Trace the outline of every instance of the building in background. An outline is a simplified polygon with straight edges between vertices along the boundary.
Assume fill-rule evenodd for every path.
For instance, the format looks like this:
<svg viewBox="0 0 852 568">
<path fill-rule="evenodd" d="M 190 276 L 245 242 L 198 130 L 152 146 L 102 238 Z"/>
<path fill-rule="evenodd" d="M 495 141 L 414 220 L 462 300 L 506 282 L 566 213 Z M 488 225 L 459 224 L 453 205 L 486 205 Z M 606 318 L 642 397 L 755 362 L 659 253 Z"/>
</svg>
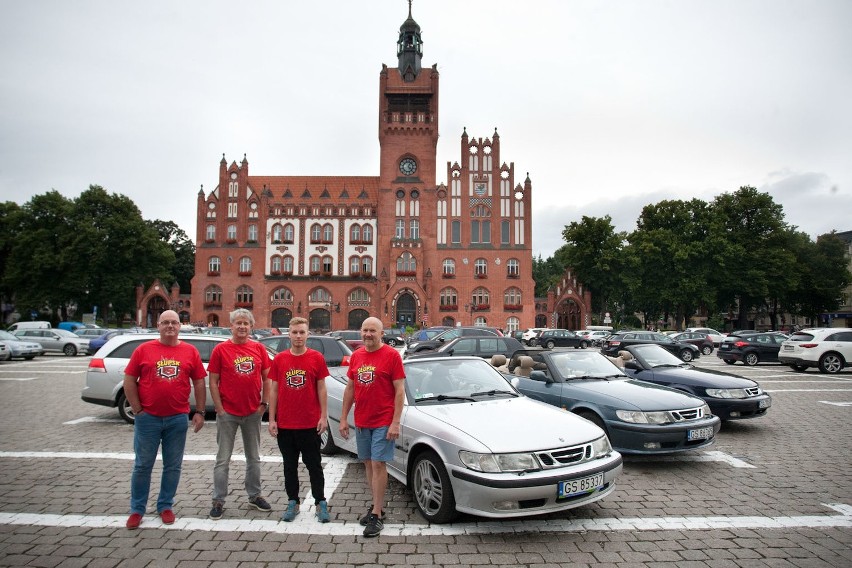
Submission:
<svg viewBox="0 0 852 568">
<path fill-rule="evenodd" d="M 396 68 L 381 67 L 378 116 L 380 159 L 378 176 L 282 176 L 250 175 L 247 157 L 229 164 L 223 155 L 219 168 L 218 184 L 211 192 L 198 191 L 196 269 L 192 284 L 191 321 L 204 325 L 227 325 L 227 313 L 241 306 L 252 310 L 260 327 L 285 327 L 294 315 L 308 318 L 311 330 L 357 329 L 367 316 L 379 316 L 386 326 L 485 325 L 511 330 L 534 326 L 535 313 L 531 234 L 532 186 L 529 176 L 517 183 L 514 164 L 502 161 L 497 130 L 489 137 L 472 138 L 464 128 L 460 138 L 460 156 L 438 174 L 439 74 L 435 66 L 423 69 L 422 31 L 411 15 L 410 11 L 399 31 Z"/>
</svg>

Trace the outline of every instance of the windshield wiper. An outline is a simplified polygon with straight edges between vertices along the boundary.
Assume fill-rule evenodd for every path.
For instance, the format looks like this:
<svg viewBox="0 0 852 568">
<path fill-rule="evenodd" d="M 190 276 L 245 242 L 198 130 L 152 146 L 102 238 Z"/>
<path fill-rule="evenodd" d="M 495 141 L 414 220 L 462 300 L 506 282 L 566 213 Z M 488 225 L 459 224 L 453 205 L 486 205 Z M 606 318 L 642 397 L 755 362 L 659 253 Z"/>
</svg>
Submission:
<svg viewBox="0 0 852 568">
<path fill-rule="evenodd" d="M 678 368 L 683 366 L 684 365 L 690 365 L 687 363 L 681 363 L 679 364 L 666 364 L 656 365 L 652 368 Z"/>
<path fill-rule="evenodd" d="M 471 397 L 490 396 L 494 396 L 499 394 L 503 394 L 510 395 L 514 397 L 518 397 L 518 394 L 514 392 L 505 390 L 491 390 L 487 391 L 471 393 Z"/>
<path fill-rule="evenodd" d="M 466 397 L 440 394 L 421 398 L 417 398 L 415 402 L 418 403 L 424 401 L 430 401 L 435 400 L 440 401 L 449 400 L 453 400 L 474 401 L 474 398 Z"/>
</svg>

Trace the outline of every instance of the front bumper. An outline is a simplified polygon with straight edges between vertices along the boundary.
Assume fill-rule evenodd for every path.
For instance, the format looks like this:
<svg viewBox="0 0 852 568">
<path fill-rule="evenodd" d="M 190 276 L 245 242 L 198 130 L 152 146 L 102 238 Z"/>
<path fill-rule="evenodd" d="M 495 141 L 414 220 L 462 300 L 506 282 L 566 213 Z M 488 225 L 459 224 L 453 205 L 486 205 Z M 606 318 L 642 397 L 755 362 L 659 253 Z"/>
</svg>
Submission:
<svg viewBox="0 0 852 568">
<path fill-rule="evenodd" d="M 745 399 L 726 399 L 712 398 L 708 397 L 704 398 L 714 415 L 719 417 L 722 420 L 734 420 L 754 418 L 764 416 L 772 404 L 771 398 L 767 393 L 757 396 Z"/>
<path fill-rule="evenodd" d="M 663 454 L 684 452 L 708 447 L 715 442 L 715 437 L 721 427 L 721 420 L 717 415 L 706 418 L 685 422 L 661 425 L 651 424 L 638 424 L 619 421 L 607 421 L 606 424 L 611 445 L 620 452 L 634 454 Z M 692 430 L 699 430 L 705 428 L 712 428 L 712 436 L 705 439 L 695 440 L 688 440 L 688 432 Z"/>
<path fill-rule="evenodd" d="M 613 491 L 615 487 L 615 479 L 621 474 L 623 458 L 616 450 L 610 456 L 575 466 L 521 474 L 490 474 L 457 467 L 448 466 L 451 481 L 458 511 L 493 518 L 508 518 L 542 514 L 574 508 L 599 500 Z M 558 482 L 575 480 L 591 476 L 603 472 L 604 482 L 603 486 L 592 492 L 561 499 L 557 498 Z"/>
</svg>

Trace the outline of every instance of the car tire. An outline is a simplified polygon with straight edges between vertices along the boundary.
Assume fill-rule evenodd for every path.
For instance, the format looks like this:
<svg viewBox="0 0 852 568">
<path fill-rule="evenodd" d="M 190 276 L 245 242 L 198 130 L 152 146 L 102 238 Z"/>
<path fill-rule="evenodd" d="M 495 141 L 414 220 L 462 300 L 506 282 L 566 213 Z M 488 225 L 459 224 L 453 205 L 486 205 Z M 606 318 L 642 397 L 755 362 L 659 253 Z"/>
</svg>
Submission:
<svg viewBox="0 0 852 568">
<path fill-rule="evenodd" d="M 789 365 L 792 370 L 799 372 L 803 372 L 807 370 L 808 366 L 804 365 L 796 364 L 793 364 Z"/>
<path fill-rule="evenodd" d="M 552 340 L 548 340 L 545 345 L 548 349 L 552 349 L 555 345 L 555 342 Z"/>
<path fill-rule="evenodd" d="M 23 357 L 26 360 L 31 360 L 35 358 L 35 355 L 27 355 Z"/>
<path fill-rule="evenodd" d="M 703 346 L 701 351 L 703 355 L 707 356 L 711 354 L 713 350 L 713 347 L 709 346 Z"/>
<path fill-rule="evenodd" d="M 396 347 L 396 340 L 392 339 L 388 339 L 387 342 L 388 345 L 392 347 Z"/>
<path fill-rule="evenodd" d="M 129 402 L 126 397 L 123 391 L 119 396 L 117 403 L 118 411 L 120 415 L 127 423 L 131 424 L 135 424 L 135 415 Z"/>
<path fill-rule="evenodd" d="M 338 452 L 338 449 L 328 428 L 323 433 L 319 435 L 320 441 L 320 452 L 324 455 L 332 455 Z"/>
<path fill-rule="evenodd" d="M 845 365 L 845 362 L 839 354 L 830 352 L 825 354 L 820 357 L 818 365 L 820 372 L 824 373 L 833 374 L 839 373 Z"/>
<path fill-rule="evenodd" d="M 680 352 L 680 358 L 685 362 L 689 362 L 693 361 L 694 357 L 693 353 L 690 349 L 685 349 Z"/>
<path fill-rule="evenodd" d="M 727 364 L 731 365 L 735 364 L 735 361 L 730 359 L 724 359 L 724 362 Z"/>
<path fill-rule="evenodd" d="M 606 427 L 602 419 L 595 413 L 591 411 L 585 410 L 577 413 L 577 415 L 593 423 L 604 431 L 608 437 L 608 432 Z"/>
<path fill-rule="evenodd" d="M 417 456 L 412 467 L 412 480 L 411 484 L 417 506 L 422 516 L 431 523 L 441 524 L 453 521 L 458 515 L 455 506 L 455 501 L 451 483 L 445 467 L 439 456 L 432 451 L 424 451 Z"/>
<path fill-rule="evenodd" d="M 532 347 L 536 346 L 537 342 L 537 340 L 533 338 L 533 339 L 528 340 L 527 344 Z"/>
<path fill-rule="evenodd" d="M 67 356 L 76 356 L 77 354 L 77 349 L 74 345 L 70 344 L 68 344 L 63 347 L 63 353 Z"/>
<path fill-rule="evenodd" d="M 589 347 L 589 342 L 584 340 L 580 342 L 580 347 L 581 349 L 585 349 Z"/>
<path fill-rule="evenodd" d="M 758 354 L 753 352 L 748 352 L 750 353 L 746 353 L 743 359 L 744 364 L 748 366 L 754 366 L 758 364 L 760 360 Z"/>
</svg>

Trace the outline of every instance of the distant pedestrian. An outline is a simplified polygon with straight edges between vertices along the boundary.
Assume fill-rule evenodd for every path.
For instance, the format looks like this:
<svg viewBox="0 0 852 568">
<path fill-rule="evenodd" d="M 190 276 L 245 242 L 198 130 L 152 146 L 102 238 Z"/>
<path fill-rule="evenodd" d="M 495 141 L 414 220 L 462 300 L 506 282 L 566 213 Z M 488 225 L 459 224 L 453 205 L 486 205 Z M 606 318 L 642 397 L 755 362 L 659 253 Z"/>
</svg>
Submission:
<svg viewBox="0 0 852 568">
<path fill-rule="evenodd" d="M 270 512 L 271 507 L 261 494 L 260 430 L 262 417 L 269 405 L 269 381 L 267 377 L 271 362 L 265 346 L 249 337 L 255 321 L 252 313 L 245 309 L 238 309 L 230 313 L 231 337 L 228 341 L 218 343 L 214 348 L 208 365 L 210 392 L 215 405 L 218 448 L 213 476 L 214 486 L 212 504 L 209 517 L 216 521 L 223 516 L 224 506 L 228 493 L 229 468 L 237 429 L 241 432 L 246 463 L 245 487 L 249 504 L 261 511 Z"/>
<path fill-rule="evenodd" d="M 347 374 L 348 380 L 344 393 L 339 431 L 346 440 L 349 436 L 348 414 L 354 403 L 354 415 L 358 456 L 364 462 L 367 481 L 372 497 L 372 505 L 360 522 L 365 527 L 363 535 L 367 537 L 377 537 L 383 528 L 384 512 L 383 507 L 388 481 L 387 462 L 393 460 L 395 443 L 400 434 L 400 423 L 404 397 L 404 371 L 400 354 L 397 350 L 383 343 L 383 327 L 379 318 L 369 317 L 362 323 L 361 332 L 364 348 L 356 350 L 351 356 Z"/>
<path fill-rule="evenodd" d="M 168 309 L 160 315 L 158 321 L 159 338 L 142 344 L 135 349 L 124 371 L 123 390 L 134 414 L 134 444 L 135 460 L 131 481 L 130 515 L 126 523 L 127 529 L 138 529 L 146 511 L 153 467 L 161 444 L 163 465 L 157 509 L 163 524 L 171 524 L 176 520 L 173 511 L 175 493 L 179 484 L 189 422 L 188 417 L 191 382 L 194 386 L 195 412 L 191 419 L 194 433 L 203 428 L 206 397 L 204 379 L 206 373 L 198 351 L 193 345 L 179 340 L 180 322 L 176 312 Z"/>
<path fill-rule="evenodd" d="M 271 383 L 269 433 L 276 438 L 283 460 L 285 488 L 288 498 L 288 505 L 282 516 L 283 521 L 291 523 L 300 512 L 300 496 L 298 466 L 300 453 L 309 475 L 312 495 L 316 504 L 316 518 L 323 523 L 329 522 L 330 516 L 324 492 L 324 475 L 321 462 L 320 437 L 328 428 L 326 379 L 329 373 L 324 357 L 320 352 L 307 348 L 308 321 L 302 317 L 291 318 L 289 325 L 290 348 L 277 354 L 274 358 L 270 372 Z"/>
</svg>

